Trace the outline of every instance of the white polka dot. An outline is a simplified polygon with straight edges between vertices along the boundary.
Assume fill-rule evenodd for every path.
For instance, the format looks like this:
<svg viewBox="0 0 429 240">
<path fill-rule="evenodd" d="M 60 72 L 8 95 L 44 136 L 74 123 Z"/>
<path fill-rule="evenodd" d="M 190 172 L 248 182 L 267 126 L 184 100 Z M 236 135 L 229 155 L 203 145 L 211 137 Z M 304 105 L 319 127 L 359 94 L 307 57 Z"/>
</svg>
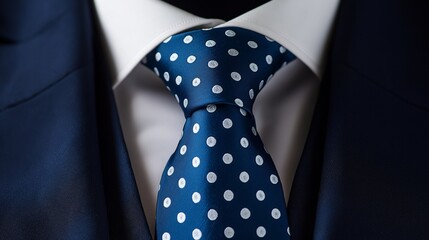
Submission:
<svg viewBox="0 0 429 240">
<path fill-rule="evenodd" d="M 273 42 L 274 40 L 266 36 L 265 37 L 268 41 Z"/>
<path fill-rule="evenodd" d="M 216 105 L 212 104 L 208 104 L 210 105 L 207 105 L 206 110 L 210 113 L 212 113 L 216 111 Z"/>
<path fill-rule="evenodd" d="M 160 75 L 159 72 L 159 71 L 155 66 L 153 69 L 154 73 L 158 76 Z"/>
<path fill-rule="evenodd" d="M 244 137 L 240 139 L 240 143 L 243 148 L 247 148 L 249 144 L 248 140 L 246 140 L 248 139 Z"/>
<path fill-rule="evenodd" d="M 171 237 L 169 233 L 168 232 L 164 232 L 166 233 L 163 233 L 162 238 L 162 240 L 171 240 Z"/>
<path fill-rule="evenodd" d="M 249 219 L 251 215 L 251 213 L 249 209 L 247 208 L 243 208 L 242 210 L 241 208 L 240 215 L 243 219 Z"/>
<path fill-rule="evenodd" d="M 233 160 L 233 156 L 229 153 L 225 153 L 222 158 L 223 162 L 226 164 L 231 164 Z"/>
<path fill-rule="evenodd" d="M 287 232 L 289 236 L 291 236 L 290 229 L 291 228 L 287 227 Z"/>
<path fill-rule="evenodd" d="M 227 129 L 231 128 L 233 124 L 232 120 L 228 118 L 225 118 L 222 123 L 223 127 Z"/>
<path fill-rule="evenodd" d="M 258 47 L 257 43 L 253 41 L 248 41 L 248 43 L 247 43 L 249 47 L 254 48 L 254 49 Z"/>
<path fill-rule="evenodd" d="M 244 109 L 240 108 L 240 113 L 244 116 L 248 115 L 247 114 L 247 113 Z"/>
<path fill-rule="evenodd" d="M 168 72 L 164 72 L 163 76 L 166 81 L 169 81 L 170 77 Z"/>
<path fill-rule="evenodd" d="M 262 81 L 259 83 L 259 90 L 261 90 L 264 86 L 265 83 L 264 80 L 260 80 Z"/>
<path fill-rule="evenodd" d="M 210 60 L 208 63 L 208 67 L 211 68 L 215 68 L 219 65 L 217 61 L 215 60 Z"/>
<path fill-rule="evenodd" d="M 270 180 L 272 184 L 277 184 L 278 182 L 279 181 L 277 176 L 273 174 L 270 175 Z"/>
<path fill-rule="evenodd" d="M 263 226 L 259 226 L 256 231 L 258 237 L 262 238 L 263 237 L 266 235 L 266 230 Z"/>
<path fill-rule="evenodd" d="M 170 60 L 171 61 L 176 61 L 178 57 L 178 54 L 177 53 L 173 53 L 172 55 L 171 53 Z"/>
<path fill-rule="evenodd" d="M 187 60 L 188 63 L 192 63 L 195 62 L 196 58 L 194 55 L 192 55 L 188 57 Z"/>
<path fill-rule="evenodd" d="M 257 165 L 261 166 L 262 165 L 264 161 L 262 157 L 263 156 L 258 155 L 255 157 L 255 161 Z"/>
<path fill-rule="evenodd" d="M 159 52 L 158 51 L 155 55 L 155 59 L 158 63 L 160 61 L 161 57 L 161 53 Z"/>
<path fill-rule="evenodd" d="M 241 75 L 237 72 L 232 72 L 231 74 L 231 78 L 236 81 L 240 81 L 241 79 Z"/>
<path fill-rule="evenodd" d="M 200 230 L 196 228 L 196 229 L 193 230 L 192 235 L 194 239 L 195 240 L 197 240 L 201 239 L 202 235 L 202 234 L 201 230 Z"/>
<path fill-rule="evenodd" d="M 220 94 L 223 90 L 223 88 L 219 85 L 214 85 L 212 88 L 212 92 L 216 94 Z"/>
<path fill-rule="evenodd" d="M 254 97 L 254 90 L 252 89 L 249 90 L 249 95 L 250 99 L 253 99 Z"/>
<path fill-rule="evenodd" d="M 251 71 L 256 72 L 258 71 L 258 67 L 257 64 L 253 63 L 251 63 L 250 62 L 249 67 L 251 70 Z"/>
<path fill-rule="evenodd" d="M 254 136 L 257 136 L 257 132 L 255 127 L 253 125 L 251 130 Z"/>
<path fill-rule="evenodd" d="M 183 105 L 185 109 L 186 108 L 188 104 L 188 99 L 185 98 L 183 101 Z"/>
<path fill-rule="evenodd" d="M 233 228 L 231 227 L 226 227 L 224 231 L 224 233 L 225 237 L 230 239 L 231 238 L 234 236 L 235 232 Z"/>
<path fill-rule="evenodd" d="M 141 62 L 144 64 L 147 64 L 147 57 L 144 57 Z"/>
<path fill-rule="evenodd" d="M 217 219 L 218 215 L 217 211 L 214 209 L 210 209 L 207 214 L 209 220 L 213 221 Z"/>
<path fill-rule="evenodd" d="M 271 79 L 272 79 L 274 75 L 272 74 L 271 73 L 267 80 L 268 83 Z"/>
<path fill-rule="evenodd" d="M 264 191 L 260 190 L 258 190 L 256 194 L 256 198 L 260 201 L 263 201 L 265 199 L 265 195 Z"/>
<path fill-rule="evenodd" d="M 271 215 L 274 219 L 279 219 L 281 217 L 281 213 L 279 209 L 275 208 L 273 210 L 272 208 Z"/>
<path fill-rule="evenodd" d="M 232 201 L 234 197 L 234 193 L 230 190 L 227 190 L 225 191 L 223 196 L 226 201 Z"/>
<path fill-rule="evenodd" d="M 179 212 L 177 216 L 177 220 L 180 224 L 181 223 L 185 222 L 186 218 L 186 217 L 185 213 L 181 212 Z"/>
<path fill-rule="evenodd" d="M 195 87 L 199 85 L 201 81 L 199 78 L 194 78 L 192 82 L 192 85 Z"/>
<path fill-rule="evenodd" d="M 237 34 L 232 30 L 226 30 L 225 33 L 226 36 L 231 37 L 233 37 Z"/>
<path fill-rule="evenodd" d="M 166 197 L 163 202 L 163 206 L 166 208 L 170 207 L 171 203 L 171 199 L 168 197 Z"/>
<path fill-rule="evenodd" d="M 238 106 L 243 107 L 243 101 L 241 99 L 237 98 L 233 101 L 238 105 Z"/>
<path fill-rule="evenodd" d="M 163 41 L 165 43 L 166 43 L 170 41 L 172 37 L 173 36 L 170 36 Z"/>
<path fill-rule="evenodd" d="M 216 138 L 215 138 L 212 136 L 211 136 L 207 138 L 206 143 L 209 147 L 214 147 L 216 144 Z"/>
<path fill-rule="evenodd" d="M 282 46 L 281 45 L 279 49 L 280 53 L 285 53 L 286 52 L 286 48 L 285 48 Z"/>
<path fill-rule="evenodd" d="M 185 154 L 187 150 L 187 146 L 185 145 L 183 145 L 180 150 L 180 154 L 183 155 Z"/>
<path fill-rule="evenodd" d="M 175 83 L 178 85 L 180 85 L 181 81 L 182 83 L 182 78 L 180 75 L 175 78 Z"/>
<path fill-rule="evenodd" d="M 212 47 L 216 45 L 216 42 L 213 40 L 208 40 L 207 42 L 206 40 L 205 46 L 208 47 Z"/>
<path fill-rule="evenodd" d="M 183 42 L 186 44 L 190 44 L 188 43 L 192 42 L 193 38 L 192 36 L 188 35 L 183 39 Z"/>
<path fill-rule="evenodd" d="M 267 64 L 272 64 L 273 59 L 271 55 L 267 55 L 265 59 L 266 59 Z"/>
<path fill-rule="evenodd" d="M 180 178 L 178 181 L 178 184 L 179 188 L 183 189 L 186 185 L 186 180 L 184 178 Z"/>
<path fill-rule="evenodd" d="M 200 164 L 200 158 L 196 157 L 195 156 L 192 160 L 192 163 L 193 167 L 198 167 Z"/>
<path fill-rule="evenodd" d="M 200 202 L 201 198 L 201 197 L 200 193 L 196 192 L 195 191 L 192 195 L 192 200 L 195 204 L 196 203 Z"/>
<path fill-rule="evenodd" d="M 171 89 L 167 86 L 166 85 L 166 89 L 171 92 Z"/>
<path fill-rule="evenodd" d="M 213 172 L 209 172 L 206 177 L 206 178 L 209 183 L 213 183 L 216 182 L 217 178 L 217 175 Z"/>
<path fill-rule="evenodd" d="M 167 175 L 170 176 L 174 173 L 174 168 L 172 165 L 167 171 Z"/>
<path fill-rule="evenodd" d="M 249 174 L 245 171 L 244 171 L 240 173 L 239 177 L 240 181 L 244 183 L 248 182 L 250 177 L 249 178 Z"/>
<path fill-rule="evenodd" d="M 234 49 L 229 49 L 228 52 L 229 55 L 232 56 L 238 56 L 239 54 L 238 50 Z"/>
<path fill-rule="evenodd" d="M 198 133 L 199 129 L 200 129 L 200 125 L 197 123 L 196 122 L 193 126 L 193 131 L 194 133 Z"/>
</svg>

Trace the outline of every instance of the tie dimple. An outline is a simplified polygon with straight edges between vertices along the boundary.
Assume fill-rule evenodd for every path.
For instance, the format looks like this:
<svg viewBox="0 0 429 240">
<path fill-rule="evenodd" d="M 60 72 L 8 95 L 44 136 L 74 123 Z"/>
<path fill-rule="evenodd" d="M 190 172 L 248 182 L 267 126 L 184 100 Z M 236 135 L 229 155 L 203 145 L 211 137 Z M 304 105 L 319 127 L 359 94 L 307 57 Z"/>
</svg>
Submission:
<svg viewBox="0 0 429 240">
<path fill-rule="evenodd" d="M 261 239 L 289 239 L 285 204 L 281 185 L 274 165 L 269 155 L 264 149 L 256 130 L 252 112 L 253 103 L 258 93 L 282 65 L 293 60 L 295 56 L 273 40 L 257 33 L 239 28 L 215 28 L 210 30 L 199 30 L 178 34 L 167 39 L 149 54 L 144 63 L 163 79 L 167 87 L 174 95 L 185 113 L 186 119 L 182 137 L 175 152 L 168 162 L 162 177 L 158 195 L 156 229 L 158 239 Z"/>
</svg>

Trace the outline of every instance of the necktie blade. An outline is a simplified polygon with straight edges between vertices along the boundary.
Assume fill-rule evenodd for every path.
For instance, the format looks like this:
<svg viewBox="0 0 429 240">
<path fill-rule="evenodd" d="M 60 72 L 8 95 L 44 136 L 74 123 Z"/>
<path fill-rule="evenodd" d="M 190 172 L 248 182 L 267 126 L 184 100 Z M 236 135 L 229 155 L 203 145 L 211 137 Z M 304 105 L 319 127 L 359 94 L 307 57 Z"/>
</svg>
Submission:
<svg viewBox="0 0 429 240">
<path fill-rule="evenodd" d="M 291 53 L 274 41 L 257 33 L 239 28 L 216 28 L 209 30 L 199 30 L 176 35 L 167 39 L 148 55 L 144 63 L 163 79 L 167 87 L 174 95 L 184 111 L 186 119 L 182 137 L 175 152 L 168 162 L 161 180 L 157 206 L 157 239 L 222 239 L 226 238 L 245 239 L 289 239 L 285 202 L 281 184 L 273 162 L 265 149 L 256 131 L 252 110 L 253 103 L 258 93 L 277 70 L 283 65 L 296 58 Z"/>
</svg>

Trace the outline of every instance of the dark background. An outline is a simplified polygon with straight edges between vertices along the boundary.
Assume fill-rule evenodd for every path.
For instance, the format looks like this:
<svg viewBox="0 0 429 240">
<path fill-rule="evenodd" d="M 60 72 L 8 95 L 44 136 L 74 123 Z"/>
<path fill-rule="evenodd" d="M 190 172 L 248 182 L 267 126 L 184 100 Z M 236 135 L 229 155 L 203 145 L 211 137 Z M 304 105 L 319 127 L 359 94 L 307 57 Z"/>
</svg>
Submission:
<svg viewBox="0 0 429 240">
<path fill-rule="evenodd" d="M 218 0 L 214 1 L 188 0 L 166 0 L 164 1 L 184 10 L 201 17 L 208 18 L 217 18 L 225 20 L 229 20 L 240 15 L 257 7 L 269 1 L 270 0 Z M 214 6 L 213 2 L 217 3 Z"/>
</svg>

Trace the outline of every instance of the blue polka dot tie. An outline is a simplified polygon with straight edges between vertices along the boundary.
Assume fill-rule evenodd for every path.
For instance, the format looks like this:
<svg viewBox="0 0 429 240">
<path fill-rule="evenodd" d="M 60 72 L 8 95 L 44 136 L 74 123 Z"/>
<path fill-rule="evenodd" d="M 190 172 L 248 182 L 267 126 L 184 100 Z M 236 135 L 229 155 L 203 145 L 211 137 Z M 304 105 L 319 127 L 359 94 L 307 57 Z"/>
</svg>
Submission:
<svg viewBox="0 0 429 240">
<path fill-rule="evenodd" d="M 163 79 L 167 87 L 174 95 L 184 112 L 186 119 L 182 137 L 176 150 L 169 160 L 162 176 L 158 194 L 156 228 L 157 239 L 167 240 L 206 239 L 290 239 L 283 191 L 273 161 L 265 150 L 256 130 L 252 110 L 254 99 L 266 83 L 281 66 L 293 60 L 296 57 L 280 45 L 269 38 L 249 30 L 234 28 L 215 28 L 208 30 L 198 30 L 179 34 L 168 38 L 148 55 L 142 62 Z"/>
</svg>

